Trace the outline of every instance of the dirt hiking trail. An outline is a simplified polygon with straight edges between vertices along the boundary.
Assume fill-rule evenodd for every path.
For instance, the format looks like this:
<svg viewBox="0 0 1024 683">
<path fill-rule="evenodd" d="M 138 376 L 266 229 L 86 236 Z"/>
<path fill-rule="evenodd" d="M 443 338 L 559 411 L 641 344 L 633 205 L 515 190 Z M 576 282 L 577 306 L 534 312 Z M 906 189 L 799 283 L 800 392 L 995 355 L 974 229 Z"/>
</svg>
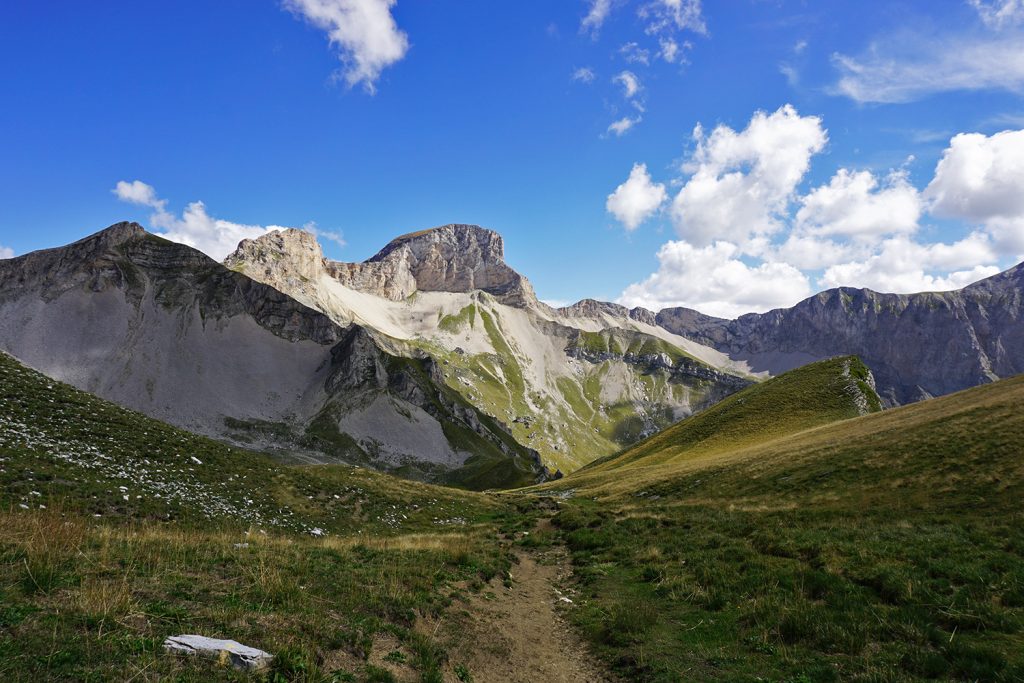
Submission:
<svg viewBox="0 0 1024 683">
<path fill-rule="evenodd" d="M 619 680 L 607 673 L 591 655 L 587 647 L 561 615 L 559 610 L 572 608 L 573 597 L 569 592 L 571 569 L 566 550 L 559 544 L 539 550 L 514 549 L 518 562 L 511 569 L 511 588 L 507 587 L 502 578 L 495 578 L 482 592 L 467 596 L 460 618 L 435 624 L 435 633 L 450 643 L 450 663 L 444 679 L 457 683 L 459 679 L 453 667 L 460 663 L 468 669 L 474 683 L 614 683 Z M 550 518 L 543 518 L 537 529 L 551 529 Z M 457 603 L 451 609 L 457 613 L 462 606 Z"/>
</svg>

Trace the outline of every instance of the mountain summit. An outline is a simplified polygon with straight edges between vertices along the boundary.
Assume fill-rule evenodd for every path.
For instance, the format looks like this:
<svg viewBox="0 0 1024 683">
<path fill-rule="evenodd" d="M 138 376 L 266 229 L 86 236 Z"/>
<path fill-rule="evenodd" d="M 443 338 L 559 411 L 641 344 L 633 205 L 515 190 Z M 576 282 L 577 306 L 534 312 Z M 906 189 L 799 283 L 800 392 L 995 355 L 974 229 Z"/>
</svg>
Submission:
<svg viewBox="0 0 1024 683">
<path fill-rule="evenodd" d="M 288 277 L 314 279 L 323 271 L 348 288 L 399 302 L 417 292 L 442 292 L 465 293 L 480 290 L 508 305 L 523 307 L 538 304 L 536 296 L 528 280 L 505 263 L 503 239 L 497 232 L 474 225 L 451 224 L 400 236 L 389 243 L 374 256 L 361 263 L 336 262 L 324 258 L 315 237 L 308 232 L 292 229 L 268 234 L 252 240 L 244 240 L 224 263 L 230 268 L 241 270 L 255 266 L 261 268 L 261 279 L 270 284 Z"/>
</svg>

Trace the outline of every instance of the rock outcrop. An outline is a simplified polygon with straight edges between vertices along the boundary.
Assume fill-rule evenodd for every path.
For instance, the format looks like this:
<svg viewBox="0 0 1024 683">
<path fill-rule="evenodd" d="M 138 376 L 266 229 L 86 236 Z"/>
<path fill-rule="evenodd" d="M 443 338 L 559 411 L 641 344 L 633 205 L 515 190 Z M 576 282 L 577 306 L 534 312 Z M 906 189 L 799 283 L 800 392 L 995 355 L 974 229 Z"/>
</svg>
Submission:
<svg viewBox="0 0 1024 683">
<path fill-rule="evenodd" d="M 272 285 L 278 281 L 284 291 L 304 288 L 325 273 L 348 288 L 395 301 L 403 300 L 416 292 L 461 292 L 484 291 L 506 304 L 516 306 L 536 305 L 537 299 L 529 281 L 505 263 L 503 241 L 499 233 L 474 225 L 452 224 L 397 237 L 370 259 L 360 263 L 346 263 L 325 259 L 314 236 L 307 232 L 295 229 L 271 233 L 256 239 L 243 241 L 224 263 L 230 268 L 247 272 L 260 269 L 258 279 Z"/>
<path fill-rule="evenodd" d="M 775 374 L 817 359 L 849 354 L 858 355 L 873 371 L 879 393 L 889 406 L 954 392 L 1024 371 L 1024 263 L 1007 271 L 955 291 L 898 295 L 845 287 L 824 291 L 789 308 L 742 316 L 735 320 L 716 319 L 688 309 L 667 309 L 658 313 L 657 322 L 667 329 L 749 362 L 754 370 L 767 370 Z"/>
</svg>

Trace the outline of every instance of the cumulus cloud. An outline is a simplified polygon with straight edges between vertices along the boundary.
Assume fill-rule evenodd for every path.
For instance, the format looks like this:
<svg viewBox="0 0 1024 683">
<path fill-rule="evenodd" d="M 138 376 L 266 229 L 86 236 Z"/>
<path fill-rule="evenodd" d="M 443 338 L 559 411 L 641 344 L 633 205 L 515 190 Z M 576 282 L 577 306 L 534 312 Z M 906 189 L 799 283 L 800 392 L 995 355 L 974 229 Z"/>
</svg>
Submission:
<svg viewBox="0 0 1024 683">
<path fill-rule="evenodd" d="M 725 317 L 792 304 L 809 293 L 811 281 L 819 288 L 850 286 L 902 293 L 956 289 L 999 272 L 1009 259 L 1024 260 L 1024 130 L 991 134 L 961 134 L 952 138 L 924 191 L 915 188 L 905 167 L 884 173 L 840 167 L 826 183 L 802 190 L 812 159 L 827 143 L 827 134 L 817 117 L 803 117 L 788 105 L 771 114 L 758 112 L 741 132 L 720 125 L 708 136 L 698 124 L 694 133 L 695 149 L 671 184 L 681 187 L 670 208 L 680 238 L 661 247 L 657 272 L 625 289 L 619 302 L 653 308 L 679 304 Z M 669 183 L 655 182 L 641 163 L 607 200 L 606 209 L 632 231 L 668 200 L 657 191 Z M 921 234 L 929 216 L 960 221 L 964 231 L 943 241 L 922 241 Z"/>
<path fill-rule="evenodd" d="M 975 133 L 955 135 L 937 165 L 934 177 L 924 191 L 924 196 L 929 203 L 931 212 L 937 216 L 960 219 L 985 226 L 1002 248 L 1016 255 L 1024 255 L 1024 130 L 1000 132 L 990 136 Z"/>
<path fill-rule="evenodd" d="M 158 197 L 155 188 L 139 180 L 118 182 L 113 191 L 119 200 L 153 209 L 150 219 L 151 226 L 157 234 L 167 239 L 185 244 L 201 251 L 217 261 L 221 261 L 236 248 L 240 240 L 255 238 L 272 231 L 287 229 L 283 226 L 264 226 L 240 224 L 216 218 L 209 215 L 203 202 L 197 201 L 188 204 L 179 217 L 167 211 L 167 201 Z"/>
<path fill-rule="evenodd" d="M 632 117 L 626 116 L 611 123 L 608 127 L 606 133 L 613 134 L 618 137 L 622 136 L 641 121 L 642 117 L 638 116 Z"/>
<path fill-rule="evenodd" d="M 9 259 L 14 257 L 14 252 L 11 248 L 0 245 L 0 259 Z"/>
<path fill-rule="evenodd" d="M 616 188 L 614 192 L 607 197 L 606 210 L 614 216 L 630 232 L 636 229 L 659 209 L 666 200 L 667 194 L 664 184 L 653 183 L 645 164 L 636 163 L 633 167 L 628 179 Z"/>
<path fill-rule="evenodd" d="M 327 33 L 330 43 L 337 48 L 343 66 L 341 75 L 350 87 L 360 83 L 372 94 L 375 90 L 375 84 L 384 69 L 401 60 L 410 48 L 407 35 L 399 29 L 390 11 L 397 0 L 284 0 L 285 7 Z"/>
<path fill-rule="evenodd" d="M 892 233 L 911 233 L 917 230 L 921 209 L 921 201 L 917 190 L 910 184 L 906 171 L 891 172 L 882 186 L 870 171 L 853 172 L 841 168 L 827 185 L 820 186 L 801 198 L 801 206 L 796 215 L 796 229 L 811 235 L 840 235 L 858 238 L 869 238 Z"/>
<path fill-rule="evenodd" d="M 866 54 L 856 57 L 839 54 L 833 55 L 833 62 L 841 75 L 833 91 L 862 103 L 898 103 L 912 101 L 935 93 L 954 91 L 1004 90 L 1018 93 L 1024 91 L 1024 37 L 1016 33 L 997 37 L 969 35 L 938 38 L 931 37 L 903 36 L 887 39 L 873 45 Z"/>
<path fill-rule="evenodd" d="M 789 104 L 772 113 L 756 112 L 744 130 L 739 132 L 720 124 L 707 136 L 699 124 L 693 134 L 697 149 L 683 169 L 691 174 L 673 201 L 672 214 L 678 235 L 697 246 L 705 246 L 716 240 L 726 240 L 742 246 L 756 236 L 774 233 L 781 227 L 782 216 L 796 188 L 808 170 L 811 156 L 821 151 L 827 142 L 827 134 L 819 117 L 801 115 Z"/>
<path fill-rule="evenodd" d="M 600 30 L 611 11 L 612 7 L 611 0 L 591 0 L 588 12 L 581 21 L 580 31 L 585 33 L 588 32 L 595 36 Z"/>
<path fill-rule="evenodd" d="M 581 67 L 574 70 L 572 76 L 572 80 L 585 83 L 590 83 L 594 81 L 596 76 L 594 70 L 588 67 Z"/>
<path fill-rule="evenodd" d="M 1000 29 L 1006 27 L 1024 23 L 1024 0 L 968 0 L 970 5 L 976 9 L 983 22 L 991 28 Z"/>
<path fill-rule="evenodd" d="M 819 283 L 825 287 L 849 286 L 869 288 L 884 292 L 909 293 L 924 291 L 941 291 L 958 289 L 978 280 L 996 274 L 1000 270 L 997 266 L 977 264 L 992 261 L 995 256 L 987 237 L 979 233 L 974 233 L 953 244 L 940 243 L 927 245 L 918 244 L 905 237 L 896 237 L 885 241 L 879 252 L 862 261 L 837 264 L 827 268 Z M 931 274 L 937 270 L 945 271 L 946 275 Z"/>
<path fill-rule="evenodd" d="M 659 269 L 642 282 L 629 285 L 618 299 L 618 303 L 628 306 L 643 306 L 652 310 L 675 306 L 693 308 L 710 315 L 731 318 L 747 312 L 762 312 L 773 308 L 791 306 L 811 293 L 808 277 L 789 264 L 767 262 L 752 267 L 738 258 L 739 251 L 736 245 L 722 241 L 703 247 L 696 247 L 684 241 L 669 241 L 657 253 Z"/>
</svg>

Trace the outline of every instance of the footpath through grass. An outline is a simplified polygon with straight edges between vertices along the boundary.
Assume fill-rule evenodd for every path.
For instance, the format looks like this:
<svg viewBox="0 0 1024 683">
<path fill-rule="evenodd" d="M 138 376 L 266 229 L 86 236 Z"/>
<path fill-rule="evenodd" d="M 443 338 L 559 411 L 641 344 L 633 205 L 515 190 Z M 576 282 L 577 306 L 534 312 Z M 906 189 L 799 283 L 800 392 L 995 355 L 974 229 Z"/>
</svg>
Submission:
<svg viewBox="0 0 1024 683">
<path fill-rule="evenodd" d="M 630 461 L 630 467 L 569 477 L 557 486 L 575 491 L 555 520 L 571 553 L 584 600 L 572 617 L 601 654 L 631 681 L 709 680 L 730 681 L 1024 681 L 1024 376 L 912 406 L 831 424 L 770 441 L 691 460 L 681 448 L 670 464 L 646 466 L 642 459 Z"/>
</svg>

